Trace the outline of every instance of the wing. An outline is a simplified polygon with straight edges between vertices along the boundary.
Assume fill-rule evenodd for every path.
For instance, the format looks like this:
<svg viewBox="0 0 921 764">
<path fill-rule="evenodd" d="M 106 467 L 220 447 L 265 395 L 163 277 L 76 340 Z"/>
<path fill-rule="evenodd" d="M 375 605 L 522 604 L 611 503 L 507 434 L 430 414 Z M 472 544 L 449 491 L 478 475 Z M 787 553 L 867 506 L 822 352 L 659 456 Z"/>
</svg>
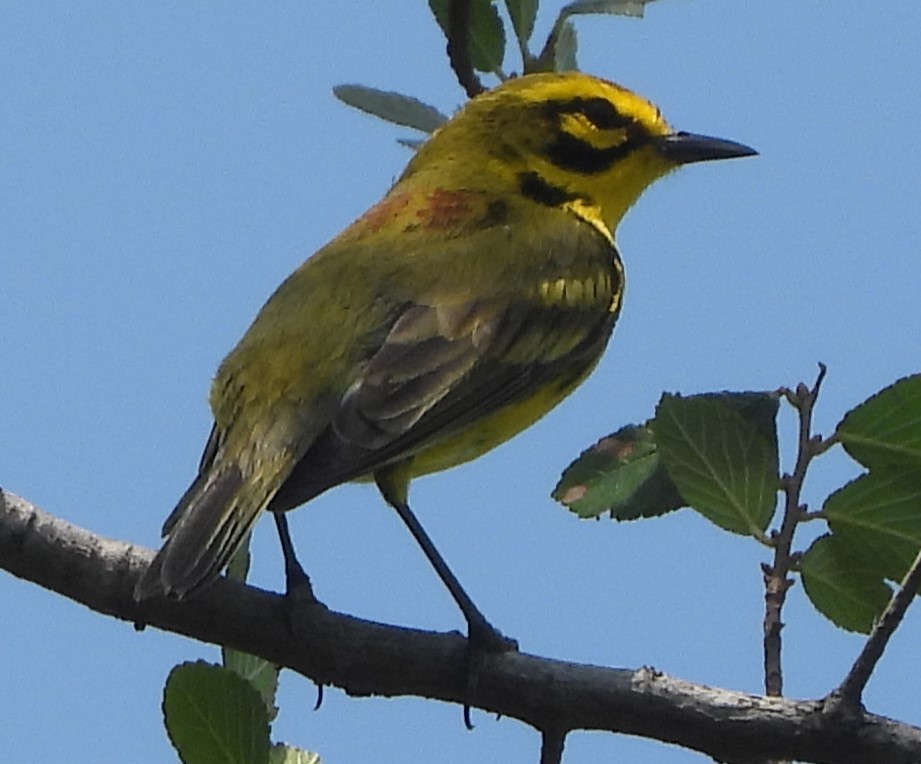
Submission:
<svg viewBox="0 0 921 764">
<path fill-rule="evenodd" d="M 345 393 L 328 429 L 305 454 L 268 508 L 279 511 L 292 508 L 334 485 L 373 473 L 379 468 L 413 457 L 413 475 L 449 467 L 480 455 L 516 434 L 552 408 L 588 374 L 602 353 L 614 324 L 622 285 L 617 267 L 611 266 L 586 277 L 543 279 L 524 298 L 513 301 L 494 299 L 461 301 L 432 299 L 408 305 L 398 317 L 387 336 Z"/>
</svg>

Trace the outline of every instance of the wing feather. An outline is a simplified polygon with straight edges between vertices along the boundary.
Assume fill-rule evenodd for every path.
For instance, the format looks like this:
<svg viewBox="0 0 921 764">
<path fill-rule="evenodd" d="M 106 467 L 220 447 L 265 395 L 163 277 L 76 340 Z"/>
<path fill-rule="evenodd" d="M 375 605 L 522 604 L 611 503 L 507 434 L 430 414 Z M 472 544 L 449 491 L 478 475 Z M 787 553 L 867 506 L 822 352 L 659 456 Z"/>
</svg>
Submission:
<svg viewBox="0 0 921 764">
<path fill-rule="evenodd" d="M 438 321 L 439 305 L 414 305 L 408 309 L 345 395 L 329 429 L 304 456 L 269 508 L 278 511 L 289 509 L 338 484 L 370 474 L 381 467 L 410 456 L 483 420 L 510 404 L 527 399 L 549 384 L 566 390 L 592 368 L 608 340 L 614 316 L 605 312 L 516 303 L 502 307 L 493 302 L 451 306 L 452 314 L 466 316 L 461 324 Z"/>
<path fill-rule="evenodd" d="M 425 414 L 464 379 L 488 347 L 501 314 L 495 305 L 468 302 L 458 306 L 414 305 L 406 310 L 396 322 L 384 342 L 346 393 L 333 421 L 333 430 L 343 441 L 370 450 L 380 449 L 409 431 Z"/>
</svg>

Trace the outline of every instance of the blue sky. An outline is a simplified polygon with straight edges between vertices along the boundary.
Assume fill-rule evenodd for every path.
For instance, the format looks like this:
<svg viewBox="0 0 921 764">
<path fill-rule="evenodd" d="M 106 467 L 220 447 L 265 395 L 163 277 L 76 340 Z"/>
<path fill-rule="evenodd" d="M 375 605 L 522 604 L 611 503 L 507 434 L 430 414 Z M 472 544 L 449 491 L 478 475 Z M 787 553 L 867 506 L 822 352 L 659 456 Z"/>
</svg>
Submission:
<svg viewBox="0 0 921 764">
<path fill-rule="evenodd" d="M 648 665 L 691 680 L 748 691 L 761 689 L 762 548 L 718 531 L 688 510 L 643 524 L 579 521 L 548 498 L 560 472 L 584 447 L 622 424 L 648 418 L 662 390 L 766 389 L 814 378 L 817 360 L 830 367 L 816 427 L 827 434 L 847 409 L 921 364 L 916 335 L 921 219 L 918 3 L 660 2 L 650 6 L 645 20 L 587 18 L 578 22 L 582 69 L 621 82 L 654 100 L 677 128 L 734 138 L 761 150 L 758 159 L 689 167 L 654 186 L 629 214 L 618 234 L 629 280 L 624 311 L 605 360 L 581 390 L 537 426 L 476 464 L 416 482 L 411 499 L 421 519 L 480 607 L 528 652 L 616 667 Z M 214 370 L 281 278 L 385 192 L 409 157 L 394 139 L 411 134 L 346 108 L 330 95 L 333 85 L 354 82 L 412 93 L 450 113 L 464 101 L 443 56 L 443 41 L 423 2 L 377 3 L 4 3 L 0 28 L 0 419 L 0 484 L 59 516 L 108 536 L 154 547 L 162 521 L 193 475 L 210 423 L 205 396 Z M 218 649 L 148 629 L 144 634 L 0 572 L 0 718 L 4 719 L 4 755 L 10 762 L 174 762 L 159 717 L 161 683 L 174 662 L 218 658 Z M 382 621 L 436 629 L 461 628 L 460 616 L 392 511 L 365 485 L 338 488 L 290 516 L 298 548 L 321 597 L 335 609 Z M 322 710 L 313 714 L 314 688 L 299 676 L 285 674 L 274 738 L 318 751 L 329 762 L 438 760 L 536 762 L 538 739 L 528 727 L 478 714 L 476 732 L 464 731 L 459 708 L 416 700 L 354 699 L 329 689 Z M 784 634 L 786 692 L 793 697 L 820 697 L 840 681 L 863 640 L 836 630 L 809 608 L 798 585 L 790 594 Z M 914 609 L 867 689 L 869 709 L 919 724 L 917 643 L 921 614 Z M 675 764 L 705 760 L 694 754 L 620 736 L 576 733 L 568 740 L 566 764 L 613 760 Z M 262 522 L 255 538 L 254 582 L 279 589 L 283 570 L 270 522 Z M 827 493 L 858 473 L 835 452 L 817 464 L 806 491 L 815 509 Z M 782 416 L 785 465 L 792 466 L 793 416 Z M 545 35 L 559 2 L 543 8 L 537 34 Z"/>
</svg>

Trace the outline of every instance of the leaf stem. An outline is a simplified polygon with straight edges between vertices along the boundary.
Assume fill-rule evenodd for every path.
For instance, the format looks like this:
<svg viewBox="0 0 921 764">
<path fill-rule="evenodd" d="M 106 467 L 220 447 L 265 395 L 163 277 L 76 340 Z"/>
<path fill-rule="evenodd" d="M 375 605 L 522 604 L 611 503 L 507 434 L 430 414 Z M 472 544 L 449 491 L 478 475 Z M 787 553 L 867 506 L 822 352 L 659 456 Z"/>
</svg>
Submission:
<svg viewBox="0 0 921 764">
<path fill-rule="evenodd" d="M 794 391 L 783 387 L 779 392 L 799 413 L 799 433 L 797 459 L 792 474 L 784 475 L 781 484 L 786 499 L 781 527 L 773 536 L 774 556 L 773 563 L 762 565 L 765 589 L 765 614 L 763 624 L 763 638 L 765 691 L 768 696 L 782 697 L 783 683 L 781 658 L 782 648 L 782 612 L 787 592 L 794 582 L 788 575 L 796 563 L 796 556 L 792 551 L 793 539 L 797 525 L 808 517 L 807 508 L 801 504 L 802 488 L 809 463 L 823 448 L 824 440 L 813 436 L 811 431 L 813 410 L 827 370 L 820 362 L 818 375 L 812 389 L 801 382 Z"/>
<path fill-rule="evenodd" d="M 557 44 L 564 25 L 569 17 L 574 12 L 571 6 L 575 3 L 570 3 L 561 9 L 542 49 L 536 61 L 539 71 L 554 71 L 554 60 L 556 53 Z"/>
<path fill-rule="evenodd" d="M 514 32 L 518 48 L 522 61 L 522 74 L 528 74 L 534 72 L 536 69 L 535 65 L 537 61 L 529 49 L 527 39 L 523 39 L 518 36 L 518 30 L 514 28 Z"/>
</svg>

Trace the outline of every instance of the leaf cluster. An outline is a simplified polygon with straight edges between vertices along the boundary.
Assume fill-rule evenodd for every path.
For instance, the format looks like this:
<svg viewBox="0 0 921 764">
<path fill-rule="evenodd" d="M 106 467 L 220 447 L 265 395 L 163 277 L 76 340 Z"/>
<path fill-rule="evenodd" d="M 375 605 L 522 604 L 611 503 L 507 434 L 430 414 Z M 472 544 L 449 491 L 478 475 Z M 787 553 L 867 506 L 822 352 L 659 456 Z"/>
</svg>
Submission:
<svg viewBox="0 0 921 764">
<path fill-rule="evenodd" d="M 888 582 L 900 582 L 921 549 L 921 374 L 903 379 L 881 391 L 848 413 L 836 428 L 835 436 L 849 456 L 866 469 L 861 475 L 829 496 L 824 503 L 822 513 L 831 531 L 816 541 L 804 556 L 801 564 L 804 584 L 811 599 L 822 612 L 840 626 L 860 631 L 867 631 L 892 596 Z"/>
<path fill-rule="evenodd" d="M 559 13 L 544 44 L 535 54 L 530 47 L 538 14 L 538 0 L 505 0 L 501 4 L 496 0 L 469 0 L 467 26 L 462 31 L 465 36 L 462 59 L 469 62 L 470 71 L 462 73 L 457 68 L 467 66 L 451 58 L 461 84 L 473 78 L 477 84 L 467 92 L 471 97 L 484 89 L 476 78 L 476 72 L 492 76 L 501 81 L 510 77 L 502 68 L 508 56 L 508 27 L 520 58 L 522 74 L 541 72 L 578 70 L 578 40 L 573 16 L 595 14 L 641 17 L 649 0 L 577 0 L 565 6 Z M 415 129 L 427 136 L 432 133 L 449 118 L 438 109 L 412 96 L 357 84 L 343 84 L 333 88 L 334 95 L 348 105 L 394 124 Z M 459 43 L 454 37 L 451 14 L 462 4 L 451 0 L 429 0 L 429 6 L 436 21 L 448 40 L 449 51 Z M 400 139 L 401 143 L 415 149 L 422 141 L 417 139 Z"/>
<path fill-rule="evenodd" d="M 748 536 L 769 547 L 782 542 L 779 494 L 790 480 L 801 480 L 806 476 L 780 475 L 777 414 L 781 400 L 797 406 L 797 395 L 782 390 L 762 393 L 721 393 L 687 396 L 663 394 L 653 418 L 641 425 L 629 425 L 598 441 L 565 470 L 552 496 L 583 519 L 608 514 L 615 520 L 632 520 L 663 515 L 688 506 L 725 531 Z M 867 471 L 823 500 L 820 512 L 809 512 L 805 504 L 793 507 L 788 543 L 797 524 L 824 520 L 828 529 L 803 552 L 792 551 L 793 571 L 801 576 L 806 593 L 815 608 L 841 628 L 868 633 L 893 594 L 888 582 L 900 582 L 921 548 L 921 374 L 897 381 L 847 413 L 828 439 L 811 438 L 801 445 L 817 458 L 838 444 Z M 772 520 L 781 527 L 768 533 Z"/>
</svg>

